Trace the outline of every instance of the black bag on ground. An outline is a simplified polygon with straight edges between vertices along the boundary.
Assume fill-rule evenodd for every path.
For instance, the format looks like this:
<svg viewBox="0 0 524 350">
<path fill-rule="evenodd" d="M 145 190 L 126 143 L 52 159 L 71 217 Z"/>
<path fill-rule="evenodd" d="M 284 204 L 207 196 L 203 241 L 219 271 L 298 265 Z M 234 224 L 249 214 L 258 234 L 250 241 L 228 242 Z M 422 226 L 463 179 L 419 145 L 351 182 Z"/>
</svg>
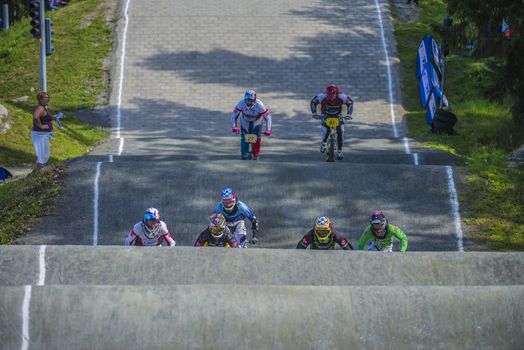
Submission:
<svg viewBox="0 0 524 350">
<path fill-rule="evenodd" d="M 448 110 L 441 109 L 437 109 L 433 118 L 431 126 L 431 132 L 441 133 L 446 132 L 444 133 L 453 134 L 454 132 L 453 128 L 458 119 L 455 114 Z"/>
<path fill-rule="evenodd" d="M 0 183 L 4 182 L 7 179 L 13 176 L 12 175 L 7 169 L 6 169 L 0 166 Z"/>
</svg>

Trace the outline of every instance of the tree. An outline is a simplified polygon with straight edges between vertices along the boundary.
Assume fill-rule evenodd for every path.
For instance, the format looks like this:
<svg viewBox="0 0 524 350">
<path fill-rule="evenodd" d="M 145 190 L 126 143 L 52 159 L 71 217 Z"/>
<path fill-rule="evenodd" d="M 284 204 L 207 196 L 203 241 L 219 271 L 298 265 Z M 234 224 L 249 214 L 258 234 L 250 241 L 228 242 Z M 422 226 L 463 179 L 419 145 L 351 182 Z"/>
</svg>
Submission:
<svg viewBox="0 0 524 350">
<path fill-rule="evenodd" d="M 524 127 L 524 41 L 522 32 L 524 29 L 524 0 L 445 0 L 448 6 L 448 11 L 450 15 L 473 25 L 477 30 L 479 39 L 483 36 L 495 33 L 498 26 L 505 20 L 513 30 L 511 38 L 507 38 L 504 43 L 501 53 L 505 61 L 505 76 L 506 84 L 505 88 L 511 93 L 514 98 L 513 115 L 514 121 L 518 124 Z"/>
</svg>

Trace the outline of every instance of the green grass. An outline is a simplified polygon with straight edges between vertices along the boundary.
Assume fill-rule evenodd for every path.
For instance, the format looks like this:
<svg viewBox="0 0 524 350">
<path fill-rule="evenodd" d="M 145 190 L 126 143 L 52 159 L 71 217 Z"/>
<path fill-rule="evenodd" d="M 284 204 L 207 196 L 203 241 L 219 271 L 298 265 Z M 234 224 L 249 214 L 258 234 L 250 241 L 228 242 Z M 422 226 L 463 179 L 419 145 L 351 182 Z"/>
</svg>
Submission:
<svg viewBox="0 0 524 350">
<path fill-rule="evenodd" d="M 424 34 L 433 34 L 438 41 L 438 36 L 433 28 L 439 25 L 446 14 L 445 4 L 439 0 L 420 1 L 419 20 L 401 23 L 398 19 L 394 19 L 395 33 L 401 62 L 403 81 L 403 99 L 408 121 L 409 135 L 421 141 L 425 147 L 436 149 L 451 153 L 461 158 L 467 166 L 469 175 L 466 180 L 466 190 L 461 197 L 463 220 L 468 234 L 490 250 L 524 250 L 524 178 L 524 170 L 509 167 L 505 160 L 508 154 L 524 143 L 524 130 L 514 125 L 510 112 L 511 100 L 500 87 L 502 74 L 501 63 L 494 59 L 464 57 L 449 55 L 446 61 L 445 92 L 459 121 L 455 128 L 457 135 L 437 135 L 430 133 L 425 120 L 425 113 L 420 106 L 418 94 L 418 83 L 414 76 L 418 46 Z"/>
<path fill-rule="evenodd" d="M 65 167 L 60 166 L 51 166 L 37 173 L 33 173 L 26 177 L 15 181 L 10 180 L 6 183 L 0 185 L 0 244 L 5 244 L 12 243 L 14 239 L 26 232 L 31 225 L 35 217 L 41 216 L 52 212 L 54 200 L 61 192 L 61 184 L 59 178 Z"/>
<path fill-rule="evenodd" d="M 99 94 L 103 92 L 107 92 L 108 88 L 103 79 L 104 72 L 103 61 L 109 54 L 112 42 L 111 29 L 105 21 L 106 10 L 97 9 L 98 5 L 102 4 L 104 0 L 77 0 L 55 12 L 48 11 L 45 15 L 53 20 L 54 42 L 55 51 L 52 55 L 47 57 L 47 83 L 48 91 L 51 95 L 50 107 L 55 110 L 67 110 L 96 107 Z M 31 107 L 35 104 L 34 95 L 40 89 L 39 64 L 39 42 L 31 37 L 29 19 L 25 18 L 5 32 L 0 32 L 0 101 L 27 95 L 31 98 L 24 105 Z M 90 20 L 88 14 L 96 12 L 94 19 Z"/>
<path fill-rule="evenodd" d="M 51 113 L 64 112 L 63 129 L 54 128 L 55 136 L 51 143 L 51 169 L 61 169 L 60 162 L 67 159 L 80 156 L 91 150 L 94 145 L 108 136 L 107 130 L 82 122 L 74 116 L 74 111 L 94 107 L 108 102 L 99 96 L 108 96 L 108 83 L 105 78 L 107 71 L 102 62 L 109 56 L 112 43 L 112 27 L 106 21 L 107 11 L 102 0 L 77 0 L 55 12 L 48 11 L 45 15 L 54 21 L 54 53 L 47 57 L 47 89 L 51 97 L 49 105 Z M 37 102 L 34 94 L 40 90 L 39 43 L 30 36 L 30 21 L 26 18 L 11 26 L 7 32 L 0 32 L 0 103 L 9 110 L 9 116 L 2 120 L 0 128 L 8 122 L 10 126 L 5 134 L 0 131 L 0 164 L 7 167 L 23 163 L 32 163 L 36 159 L 31 141 L 30 132 L 32 125 L 32 112 Z M 30 222 L 32 218 L 45 214 L 47 208 L 51 207 L 60 189 L 60 183 L 49 173 L 58 174 L 62 172 L 52 170 L 33 174 L 26 178 L 0 185 L 0 243 L 7 243 L 23 233 L 27 228 L 26 222 Z M 29 96 L 26 101 L 12 102 L 21 96 Z"/>
<path fill-rule="evenodd" d="M 107 137 L 108 132 L 98 127 L 94 127 L 80 121 L 72 115 L 66 112 L 63 120 L 64 128 L 62 129 L 55 128 L 53 132 L 55 136 L 51 142 L 51 157 L 49 163 L 53 164 L 67 159 L 79 156 L 91 150 L 95 143 Z M 32 118 L 30 112 L 13 104 L 1 102 L 11 113 L 8 119 L 11 125 L 6 134 L 0 136 L 0 164 L 6 166 L 10 166 L 23 163 L 32 163 L 36 159 L 30 135 L 32 124 Z"/>
</svg>

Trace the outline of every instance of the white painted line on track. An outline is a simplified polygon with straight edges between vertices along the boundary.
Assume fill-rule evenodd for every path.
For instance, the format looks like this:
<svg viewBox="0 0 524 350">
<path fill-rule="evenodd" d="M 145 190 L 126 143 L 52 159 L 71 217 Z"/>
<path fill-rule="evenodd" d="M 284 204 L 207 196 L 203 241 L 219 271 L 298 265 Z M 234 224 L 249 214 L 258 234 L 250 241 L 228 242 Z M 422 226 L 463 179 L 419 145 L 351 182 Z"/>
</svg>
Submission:
<svg viewBox="0 0 524 350">
<path fill-rule="evenodd" d="M 414 165 L 417 166 L 419 165 L 418 157 L 418 153 L 412 153 L 409 146 L 409 141 L 407 137 L 403 137 L 403 141 L 405 150 L 405 153 L 409 155 L 412 155 Z"/>
<path fill-rule="evenodd" d="M 392 78 L 389 56 L 388 52 L 385 38 L 383 25 L 382 16 L 380 8 L 379 0 L 375 0 L 375 3 L 379 21 L 380 27 L 381 38 L 383 46 L 386 64 L 388 79 L 389 101 L 390 107 L 391 119 L 393 131 L 393 137 L 396 138 L 398 137 L 398 133 L 396 125 L 394 108 L 393 105 L 394 101 L 393 97 Z"/>
<path fill-rule="evenodd" d="M 451 166 L 446 166 L 447 175 L 448 179 L 448 185 L 450 196 L 451 207 L 455 225 L 455 231 L 457 239 L 458 250 L 462 252 L 464 251 L 463 242 L 463 235 L 461 227 L 461 220 L 459 210 L 459 206 L 457 194 L 453 177 L 453 171 Z"/>
<path fill-rule="evenodd" d="M 403 141 L 406 154 L 411 154 L 411 151 L 409 145 L 408 139 L 407 137 L 403 137 Z"/>
<path fill-rule="evenodd" d="M 37 284 L 38 286 L 42 286 L 45 284 L 46 272 L 45 257 L 46 245 L 41 245 L 39 251 L 39 276 Z"/>
<path fill-rule="evenodd" d="M 417 166 L 419 165 L 418 153 L 413 153 L 413 157 L 414 165 Z"/>
<path fill-rule="evenodd" d="M 26 285 L 25 288 L 24 297 L 22 307 L 22 341 L 21 350 L 27 350 L 29 346 L 30 339 L 29 334 L 29 311 L 31 295 L 32 287 L 31 285 Z"/>
<path fill-rule="evenodd" d="M 93 244 L 94 246 L 98 245 L 98 228 L 99 212 L 98 208 L 99 196 L 99 184 L 100 170 L 102 162 L 97 162 L 95 179 L 94 184 L 94 198 L 93 203 L 94 207 L 93 230 Z"/>
<path fill-rule="evenodd" d="M 117 103 L 116 128 L 116 138 L 121 138 L 120 132 L 121 130 L 121 111 L 122 95 L 123 87 L 124 67 L 126 50 L 127 32 L 129 23 L 129 19 L 128 12 L 129 8 L 130 0 L 126 0 L 124 11 L 124 28 L 122 36 L 122 48 L 120 64 L 120 72 Z"/>
<path fill-rule="evenodd" d="M 126 0 L 124 11 L 124 28 L 122 36 L 122 46 L 120 64 L 120 72 L 118 90 L 116 116 L 116 138 L 119 139 L 118 156 L 122 155 L 124 144 L 124 138 L 121 137 L 121 110 L 123 87 L 124 69 L 126 48 L 127 34 L 129 22 L 129 16 L 128 16 L 130 0 Z M 94 207 L 93 230 L 93 244 L 94 246 L 98 245 L 99 217 L 99 183 L 101 162 L 97 162 L 94 189 L 94 201 L 93 205 Z M 109 155 L 109 162 L 113 162 L 113 155 Z"/>
<path fill-rule="evenodd" d="M 453 171 L 450 166 L 446 166 L 448 178 L 448 187 L 450 194 L 451 207 L 455 225 L 455 230 L 457 238 L 458 250 L 462 252 L 464 251 L 463 242 L 463 235 L 461 227 L 461 222 L 459 210 L 459 206 L 455 184 L 453 178 Z M 375 3 L 378 15 L 380 26 L 381 37 L 385 55 L 386 65 L 388 77 L 389 99 L 390 103 L 391 117 L 394 137 L 397 138 L 398 134 L 395 122 L 395 117 L 393 105 L 392 78 L 389 57 L 384 33 L 382 17 L 380 7 L 379 0 L 375 0 Z M 407 138 L 404 138 L 404 144 L 407 154 L 411 154 Z M 413 156 L 414 164 L 419 166 L 418 155 L 416 152 Z"/>
<path fill-rule="evenodd" d="M 124 146 L 124 138 L 120 138 L 119 147 L 118 156 L 120 156 L 122 154 Z"/>
</svg>

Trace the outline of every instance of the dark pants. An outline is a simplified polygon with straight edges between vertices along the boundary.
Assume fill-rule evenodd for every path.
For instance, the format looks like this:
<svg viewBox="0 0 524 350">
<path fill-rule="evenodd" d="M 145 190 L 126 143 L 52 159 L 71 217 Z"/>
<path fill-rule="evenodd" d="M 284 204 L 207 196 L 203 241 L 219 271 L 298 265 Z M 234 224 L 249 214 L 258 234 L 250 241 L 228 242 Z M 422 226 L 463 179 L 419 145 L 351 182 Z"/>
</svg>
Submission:
<svg viewBox="0 0 524 350">
<path fill-rule="evenodd" d="M 342 150 L 343 142 L 343 135 L 342 124 L 340 124 L 340 125 L 336 127 L 337 131 L 337 148 L 338 150 Z M 328 141 L 327 140 L 331 132 L 331 128 L 330 128 L 325 124 L 323 122 L 322 126 L 326 128 L 327 130 L 324 136 L 323 141 L 324 143 Z"/>
</svg>

